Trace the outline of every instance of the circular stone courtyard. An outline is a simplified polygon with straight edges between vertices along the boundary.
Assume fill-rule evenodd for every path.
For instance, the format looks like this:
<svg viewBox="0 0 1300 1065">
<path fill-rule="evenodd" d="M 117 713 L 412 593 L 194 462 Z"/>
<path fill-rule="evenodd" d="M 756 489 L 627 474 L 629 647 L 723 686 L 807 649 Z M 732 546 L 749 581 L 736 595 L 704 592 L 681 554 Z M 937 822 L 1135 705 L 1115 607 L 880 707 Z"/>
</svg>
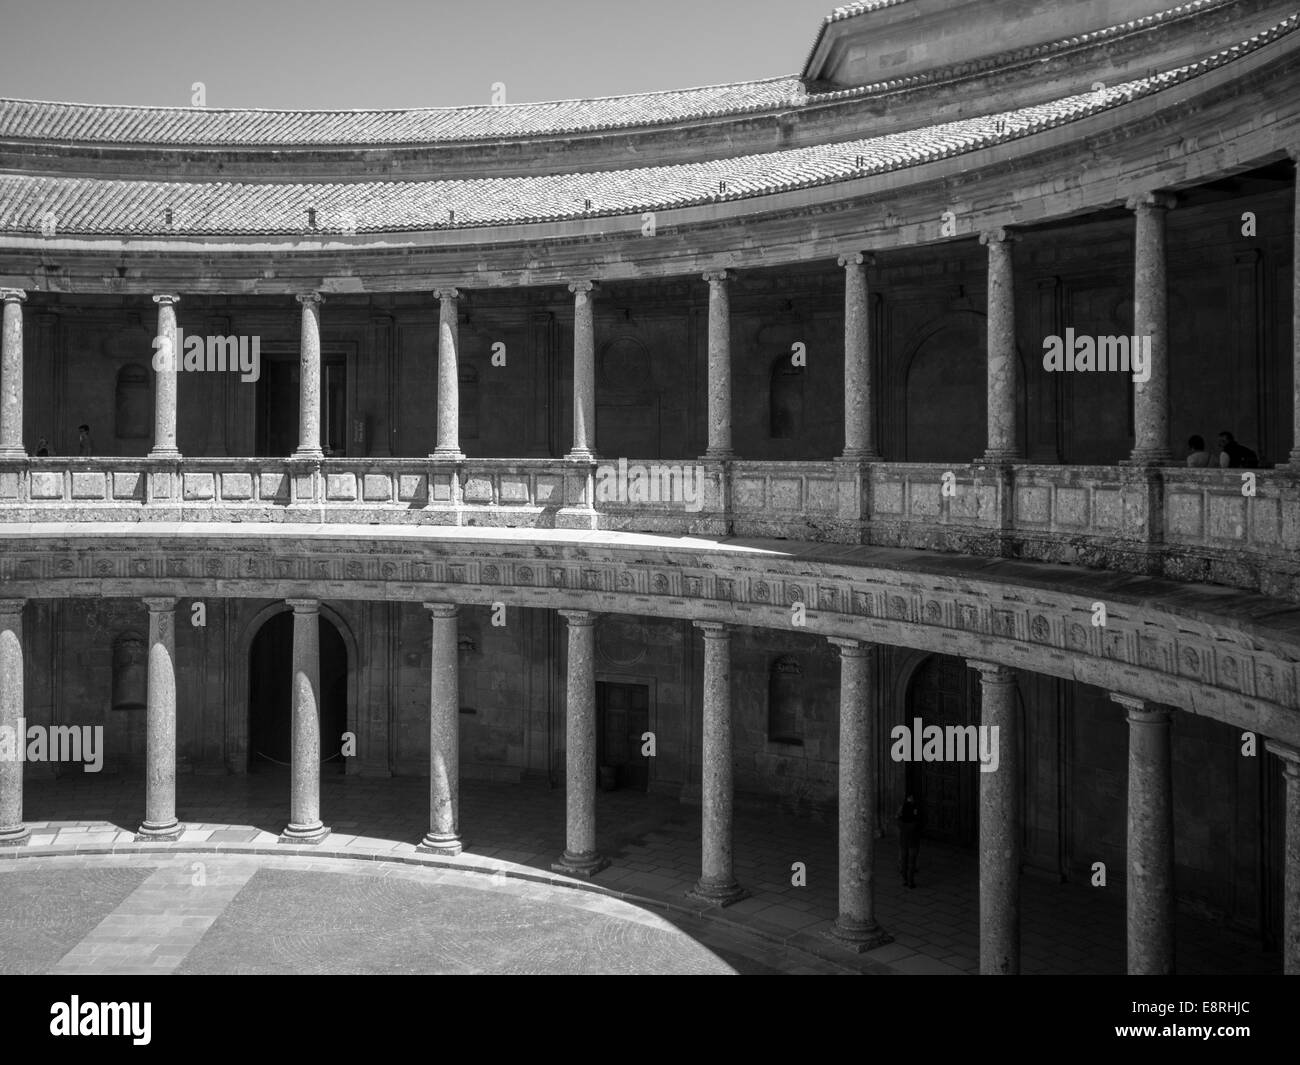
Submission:
<svg viewBox="0 0 1300 1065">
<path fill-rule="evenodd" d="M 659 914 L 601 894 L 522 879 L 457 870 L 290 855 L 171 854 L 164 856 L 131 854 L 42 857 L 0 863 L 0 974 L 329 974 L 721 974 L 790 971 L 770 945 L 696 919 Z"/>
</svg>

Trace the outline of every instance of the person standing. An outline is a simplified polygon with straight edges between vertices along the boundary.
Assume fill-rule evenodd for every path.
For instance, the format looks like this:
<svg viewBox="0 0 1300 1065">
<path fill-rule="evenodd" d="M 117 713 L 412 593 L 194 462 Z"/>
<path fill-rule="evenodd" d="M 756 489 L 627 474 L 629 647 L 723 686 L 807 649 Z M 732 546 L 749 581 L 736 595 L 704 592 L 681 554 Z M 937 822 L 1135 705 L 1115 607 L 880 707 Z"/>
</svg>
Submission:
<svg viewBox="0 0 1300 1065">
<path fill-rule="evenodd" d="M 78 455 L 88 457 L 94 455 L 94 445 L 90 435 L 90 428 L 88 424 L 81 424 L 78 428 Z"/>
<path fill-rule="evenodd" d="M 905 885 L 910 888 L 916 888 L 915 875 L 924 818 L 923 810 L 912 794 L 908 794 L 896 817 L 899 833 L 900 869 Z"/>
</svg>

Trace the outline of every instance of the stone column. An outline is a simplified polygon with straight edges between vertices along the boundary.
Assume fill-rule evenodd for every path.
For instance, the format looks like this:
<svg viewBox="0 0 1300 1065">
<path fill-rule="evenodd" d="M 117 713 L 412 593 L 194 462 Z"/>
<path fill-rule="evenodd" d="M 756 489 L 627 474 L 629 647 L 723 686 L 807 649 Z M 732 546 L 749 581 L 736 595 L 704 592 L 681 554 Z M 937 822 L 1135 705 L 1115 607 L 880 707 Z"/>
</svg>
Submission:
<svg viewBox="0 0 1300 1065">
<path fill-rule="evenodd" d="M 182 828 L 175 815 L 176 765 L 176 734 L 175 607 L 177 600 L 171 597 L 148 597 L 143 599 L 149 610 L 149 642 L 147 676 L 147 711 L 146 734 L 147 757 L 145 818 L 137 832 L 137 840 L 174 840 L 179 838 Z"/>
<path fill-rule="evenodd" d="M 292 722 L 291 757 L 291 803 L 290 822 L 280 838 L 282 842 L 319 843 L 331 831 L 323 825 L 319 815 L 320 764 L 319 663 L 319 601 L 314 599 L 290 599 L 285 601 L 294 609 L 293 627 L 291 708 Z"/>
<path fill-rule="evenodd" d="M 832 931 L 834 937 L 860 953 L 893 940 L 874 920 L 874 851 L 877 816 L 874 732 L 876 715 L 874 647 L 856 640 L 830 637 L 830 642 L 840 648 L 841 662 L 839 746 L 839 912 Z"/>
<path fill-rule="evenodd" d="M 870 309 L 866 270 L 874 258 L 862 253 L 839 256 L 838 264 L 845 269 L 845 324 L 844 347 L 845 439 L 844 459 L 875 460 L 880 458 L 874 445 L 872 364 L 870 338 Z"/>
<path fill-rule="evenodd" d="M 22 599 L 0 598 L 0 727 L 12 731 L 15 745 L 12 759 L 0 758 L 0 846 L 24 844 L 30 836 L 30 830 L 23 824 L 23 781 L 24 761 L 18 757 L 19 748 L 26 745 L 24 713 L 24 685 L 22 635 L 22 611 L 26 601 Z"/>
<path fill-rule="evenodd" d="M 450 855 L 460 854 L 464 846 L 459 834 L 458 808 L 459 711 L 459 679 L 458 606 L 448 603 L 424 603 L 432 618 L 430 733 L 430 829 L 417 849 Z"/>
<path fill-rule="evenodd" d="M 560 610 L 568 622 L 566 716 L 566 849 L 559 861 L 552 864 L 552 870 L 570 875 L 591 877 L 609 864 L 596 850 L 596 720 L 594 650 L 595 613 L 578 610 Z"/>
<path fill-rule="evenodd" d="M 723 623 L 694 621 L 704 637 L 702 777 L 702 874 L 689 896 L 711 904 L 726 906 L 747 896 L 748 892 L 741 888 L 733 875 L 733 755 L 730 650 L 731 629 Z"/>
<path fill-rule="evenodd" d="M 1285 824 L 1283 918 L 1283 971 L 1285 975 L 1300 975 L 1300 750 L 1272 741 L 1266 741 L 1265 748 L 1281 758 L 1285 784 Z"/>
<path fill-rule="evenodd" d="M 1020 874 L 1022 833 L 1020 799 L 1019 718 L 1015 674 L 1009 667 L 971 660 L 968 664 L 981 673 L 981 729 L 988 729 L 989 744 L 997 751 L 997 769 L 986 773 L 981 763 L 979 777 L 980 974 L 984 975 L 1018 975 L 1020 970 Z"/>
<path fill-rule="evenodd" d="M 723 270 L 703 273 L 703 279 L 709 283 L 708 330 L 708 446 L 704 458 L 717 460 L 732 459 L 734 455 L 732 444 L 732 398 L 728 272 Z"/>
<path fill-rule="evenodd" d="M 981 233 L 980 241 L 988 247 L 987 340 L 987 446 L 983 458 L 991 462 L 1013 462 L 1022 459 L 1019 428 L 1018 361 L 1016 346 L 1012 244 L 1017 238 L 1003 228 Z"/>
<path fill-rule="evenodd" d="M 158 305 L 156 341 L 158 345 L 156 352 L 170 352 L 169 359 L 155 358 L 155 420 L 154 443 L 148 457 L 158 459 L 176 459 L 180 457 L 177 441 L 178 371 L 181 354 L 177 349 L 175 304 L 179 301 L 179 296 L 171 294 L 153 295 L 153 301 Z"/>
<path fill-rule="evenodd" d="M 594 282 L 589 280 L 572 283 L 568 286 L 574 297 L 573 434 L 573 446 L 566 457 L 575 460 L 592 461 L 595 457 L 595 340 L 593 298 Z"/>
<path fill-rule="evenodd" d="M 459 291 L 454 288 L 444 288 L 434 291 L 440 303 L 437 358 L 438 362 L 437 441 L 432 458 L 459 460 L 465 457 L 459 446 L 458 308 Z"/>
<path fill-rule="evenodd" d="M 1170 194 L 1152 193 L 1130 199 L 1127 205 L 1136 215 L 1135 252 L 1134 336 L 1145 351 L 1146 337 L 1150 338 L 1149 380 L 1143 382 L 1133 381 L 1135 444 L 1130 460 L 1133 465 L 1168 465 L 1172 460 L 1169 442 L 1169 377 L 1166 304 L 1167 298 L 1165 235 L 1166 213 L 1175 205 L 1175 198 Z"/>
<path fill-rule="evenodd" d="M 305 293 L 296 297 L 302 306 L 300 346 L 300 413 L 299 444 L 292 457 L 303 459 L 323 459 L 321 440 L 321 400 L 322 384 L 319 321 L 322 298 L 319 293 Z"/>
<path fill-rule="evenodd" d="M 23 409 L 24 393 L 23 370 L 23 317 L 22 304 L 27 299 L 24 291 L 11 288 L 0 288 L 0 298 L 3 302 L 3 324 L 0 342 L 0 459 L 22 459 L 27 457 L 23 439 Z"/>
<path fill-rule="evenodd" d="M 1171 770 L 1170 709 L 1146 700 L 1112 693 L 1111 698 L 1127 710 L 1129 741 L 1127 807 L 1127 970 L 1130 975 L 1169 975 L 1175 973 L 1173 812 Z"/>
<path fill-rule="evenodd" d="M 1292 326 L 1293 443 L 1289 458 L 1289 464 L 1292 471 L 1300 475 L 1300 143 L 1289 150 L 1297 169 L 1297 175 L 1293 190 L 1293 259 L 1291 296 L 1293 317 Z"/>
</svg>

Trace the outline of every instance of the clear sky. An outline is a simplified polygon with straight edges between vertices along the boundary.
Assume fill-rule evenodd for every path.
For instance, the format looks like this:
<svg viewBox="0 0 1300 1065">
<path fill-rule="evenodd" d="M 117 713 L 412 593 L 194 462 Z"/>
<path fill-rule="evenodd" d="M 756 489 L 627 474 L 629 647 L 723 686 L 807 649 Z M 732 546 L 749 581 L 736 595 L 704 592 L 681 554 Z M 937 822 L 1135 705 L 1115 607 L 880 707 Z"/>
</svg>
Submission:
<svg viewBox="0 0 1300 1065">
<path fill-rule="evenodd" d="M 270 0 L 5 0 L 0 25 L 0 96 L 89 103 L 191 106 L 191 84 L 203 82 L 208 107 L 321 108 L 391 108 L 492 103 L 493 83 L 504 83 L 507 103 L 689 87 L 796 73 L 801 69 L 823 17 L 845 0 Z"/>
</svg>

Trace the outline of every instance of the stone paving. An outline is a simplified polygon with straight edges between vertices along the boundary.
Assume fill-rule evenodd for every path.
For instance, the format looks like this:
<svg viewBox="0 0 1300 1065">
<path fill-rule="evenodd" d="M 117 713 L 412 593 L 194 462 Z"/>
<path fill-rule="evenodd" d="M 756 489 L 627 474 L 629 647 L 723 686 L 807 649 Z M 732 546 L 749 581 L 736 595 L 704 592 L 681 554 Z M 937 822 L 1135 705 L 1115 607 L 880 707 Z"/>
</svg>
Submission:
<svg viewBox="0 0 1300 1065">
<path fill-rule="evenodd" d="M 738 970 L 707 946 L 658 915 L 614 897 L 511 878 L 496 879 L 461 870 L 281 854 L 221 855 L 121 854 L 57 856 L 34 862 L 0 862 L 0 891 L 21 891 L 30 879 L 71 883 L 149 866 L 144 881 L 55 964 L 32 970 L 52 974 L 408 974 L 421 973 L 466 974 L 731 974 Z M 777 971 L 743 954 L 733 954 L 741 971 Z M 9 937 L 22 937 L 22 928 L 9 928 L 0 940 L 8 957 Z"/>
<path fill-rule="evenodd" d="M 699 810 L 670 798 L 622 791 L 598 795 L 598 845 L 613 863 L 591 882 L 569 880 L 548 870 L 564 846 L 564 793 L 538 782 L 515 785 L 462 781 L 460 818 L 467 851 L 451 859 L 415 851 L 427 827 L 427 781 L 323 776 L 322 817 L 334 831 L 317 847 L 279 844 L 287 810 L 288 777 L 278 771 L 243 777 L 184 776 L 178 782 L 178 812 L 187 828 L 176 844 L 133 842 L 144 800 L 142 783 L 79 774 L 56 781 L 28 780 L 25 806 L 34 835 L 26 848 L 1 848 L 0 874 L 23 889 L 0 899 L 47 899 L 26 918 L 0 902 L 0 972 L 138 971 L 141 945 L 151 948 L 145 970 L 229 972 L 316 971 L 422 971 L 402 929 L 474 928 L 486 946 L 495 942 L 493 928 L 535 933 L 537 952 L 518 955 L 519 971 L 584 971 L 598 951 L 572 929 L 550 923 L 539 900 L 561 912 L 595 898 L 654 914 L 712 952 L 713 962 L 743 972 L 974 973 L 978 968 L 977 856 L 973 851 L 925 843 L 915 891 L 904 888 L 895 870 L 892 840 L 877 841 L 876 914 L 895 941 L 860 957 L 845 951 L 824 935 L 836 913 L 835 824 L 772 813 L 737 812 L 734 845 L 736 875 L 752 896 L 721 911 L 685 898 L 699 873 Z M 1022 880 L 1022 968 L 1025 973 L 1123 973 L 1124 905 L 1122 891 L 1056 883 L 1027 875 Z M 1219 974 L 1278 973 L 1280 957 L 1262 952 L 1255 938 L 1180 913 L 1177 944 L 1179 972 Z M 353 910 L 332 911 L 343 878 L 372 867 L 403 882 L 411 875 L 445 889 L 461 918 L 417 914 L 388 894 L 356 909 L 368 915 L 364 931 L 340 940 Z M 618 923 L 591 934 L 644 955 L 660 971 L 695 971 L 695 960 Z M 449 946 L 428 963 L 451 972 L 474 971 L 470 957 Z M 196 896 L 187 885 L 195 861 L 221 879 Z M 523 889 L 514 913 L 473 891 Z M 48 880 L 52 862 L 84 861 L 68 882 Z M 291 945 L 280 955 L 264 956 L 249 946 L 277 939 Z M 792 885 L 792 863 L 805 862 L 808 886 Z M 320 939 L 322 920 L 336 911 L 328 943 Z M 8 879 L 16 871 L 37 878 L 31 882 Z"/>
</svg>

